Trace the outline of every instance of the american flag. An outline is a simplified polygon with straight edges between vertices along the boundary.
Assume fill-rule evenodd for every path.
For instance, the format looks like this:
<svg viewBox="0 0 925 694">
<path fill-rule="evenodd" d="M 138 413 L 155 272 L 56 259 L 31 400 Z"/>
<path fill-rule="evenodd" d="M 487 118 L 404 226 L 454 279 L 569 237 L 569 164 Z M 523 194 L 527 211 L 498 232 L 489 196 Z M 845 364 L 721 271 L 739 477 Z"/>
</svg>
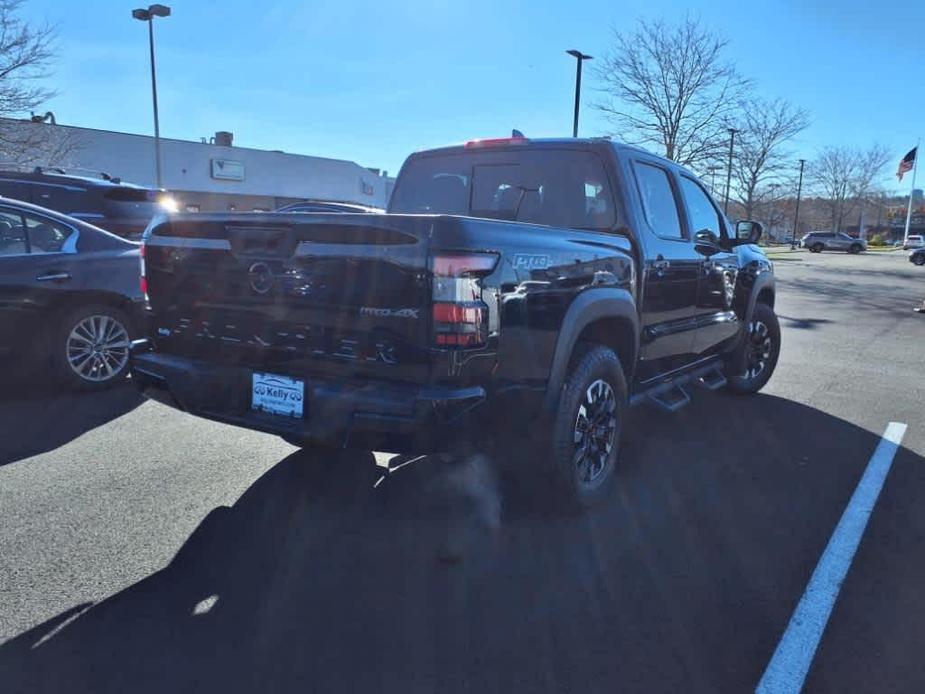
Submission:
<svg viewBox="0 0 925 694">
<path fill-rule="evenodd" d="M 911 170 L 912 170 L 916 157 L 917 151 L 917 147 L 915 147 L 906 154 L 900 162 L 897 173 L 897 178 L 902 182 L 903 175 Z"/>
</svg>

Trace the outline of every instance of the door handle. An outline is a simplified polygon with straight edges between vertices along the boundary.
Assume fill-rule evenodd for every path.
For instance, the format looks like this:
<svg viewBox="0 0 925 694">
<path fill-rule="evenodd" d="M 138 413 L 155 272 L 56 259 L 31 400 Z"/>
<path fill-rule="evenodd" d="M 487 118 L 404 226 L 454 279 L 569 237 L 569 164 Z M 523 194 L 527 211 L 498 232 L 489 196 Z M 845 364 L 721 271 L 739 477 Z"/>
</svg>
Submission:
<svg viewBox="0 0 925 694">
<path fill-rule="evenodd" d="M 662 273 L 667 270 L 670 266 L 670 261 L 667 260 L 661 257 L 660 257 L 654 261 L 653 260 L 652 266 L 655 271 L 659 273 Z"/>
<path fill-rule="evenodd" d="M 66 272 L 59 272 L 57 273 L 51 273 L 40 275 L 36 277 L 36 281 L 65 281 L 71 279 L 71 275 Z"/>
</svg>

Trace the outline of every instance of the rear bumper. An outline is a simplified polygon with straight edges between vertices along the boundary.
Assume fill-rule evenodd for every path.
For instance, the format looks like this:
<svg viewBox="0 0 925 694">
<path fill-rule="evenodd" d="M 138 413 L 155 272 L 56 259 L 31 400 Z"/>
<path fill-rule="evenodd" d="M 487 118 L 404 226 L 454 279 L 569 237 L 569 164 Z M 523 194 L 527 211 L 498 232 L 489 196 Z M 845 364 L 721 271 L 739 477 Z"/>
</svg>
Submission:
<svg viewBox="0 0 925 694">
<path fill-rule="evenodd" d="M 485 400 L 485 391 L 482 387 L 451 388 L 377 382 L 348 383 L 292 374 L 282 374 L 305 380 L 304 416 L 298 419 L 251 410 L 251 368 L 225 366 L 151 351 L 148 342 L 143 340 L 133 343 L 130 362 L 133 382 L 146 397 L 197 416 L 278 435 L 307 443 L 398 452 L 425 452 L 439 450 L 466 430 Z"/>
</svg>

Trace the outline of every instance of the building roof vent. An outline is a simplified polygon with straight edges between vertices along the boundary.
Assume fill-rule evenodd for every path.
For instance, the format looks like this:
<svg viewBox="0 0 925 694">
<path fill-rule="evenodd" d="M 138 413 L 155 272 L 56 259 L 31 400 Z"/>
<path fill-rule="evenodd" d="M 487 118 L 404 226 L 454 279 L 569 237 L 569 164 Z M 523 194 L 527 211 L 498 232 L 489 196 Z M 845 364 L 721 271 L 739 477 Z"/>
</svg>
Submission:
<svg viewBox="0 0 925 694">
<path fill-rule="evenodd" d="M 228 131 L 216 131 L 213 141 L 215 145 L 225 146 L 229 147 L 233 146 L 233 133 Z"/>
</svg>

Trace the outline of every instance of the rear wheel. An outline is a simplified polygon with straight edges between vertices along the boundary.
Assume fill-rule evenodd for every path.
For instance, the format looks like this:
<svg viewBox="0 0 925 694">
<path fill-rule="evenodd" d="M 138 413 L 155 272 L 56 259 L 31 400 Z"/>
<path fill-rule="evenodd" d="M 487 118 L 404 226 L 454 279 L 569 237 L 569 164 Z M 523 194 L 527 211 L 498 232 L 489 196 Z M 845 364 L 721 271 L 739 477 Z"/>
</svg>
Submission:
<svg viewBox="0 0 925 694">
<path fill-rule="evenodd" d="M 586 508 L 603 499 L 612 487 L 618 455 L 622 422 L 627 404 L 627 386 L 619 358 L 611 349 L 597 345 L 583 345 L 563 386 L 552 424 L 548 450 L 555 501 L 566 508 Z"/>
<path fill-rule="evenodd" d="M 92 390 L 108 387 L 125 379 L 127 373 L 131 328 L 130 322 L 126 314 L 118 308 L 102 305 L 91 305 L 69 310 L 53 332 L 51 348 L 52 364 L 60 380 L 74 388 Z"/>
<path fill-rule="evenodd" d="M 727 361 L 726 367 L 727 389 L 734 394 L 751 394 L 759 391 L 767 383 L 776 367 L 780 350 L 781 340 L 779 323 L 773 308 L 767 304 L 758 302 L 755 307 L 752 317 L 746 328 L 746 333 L 739 345 Z"/>
</svg>

